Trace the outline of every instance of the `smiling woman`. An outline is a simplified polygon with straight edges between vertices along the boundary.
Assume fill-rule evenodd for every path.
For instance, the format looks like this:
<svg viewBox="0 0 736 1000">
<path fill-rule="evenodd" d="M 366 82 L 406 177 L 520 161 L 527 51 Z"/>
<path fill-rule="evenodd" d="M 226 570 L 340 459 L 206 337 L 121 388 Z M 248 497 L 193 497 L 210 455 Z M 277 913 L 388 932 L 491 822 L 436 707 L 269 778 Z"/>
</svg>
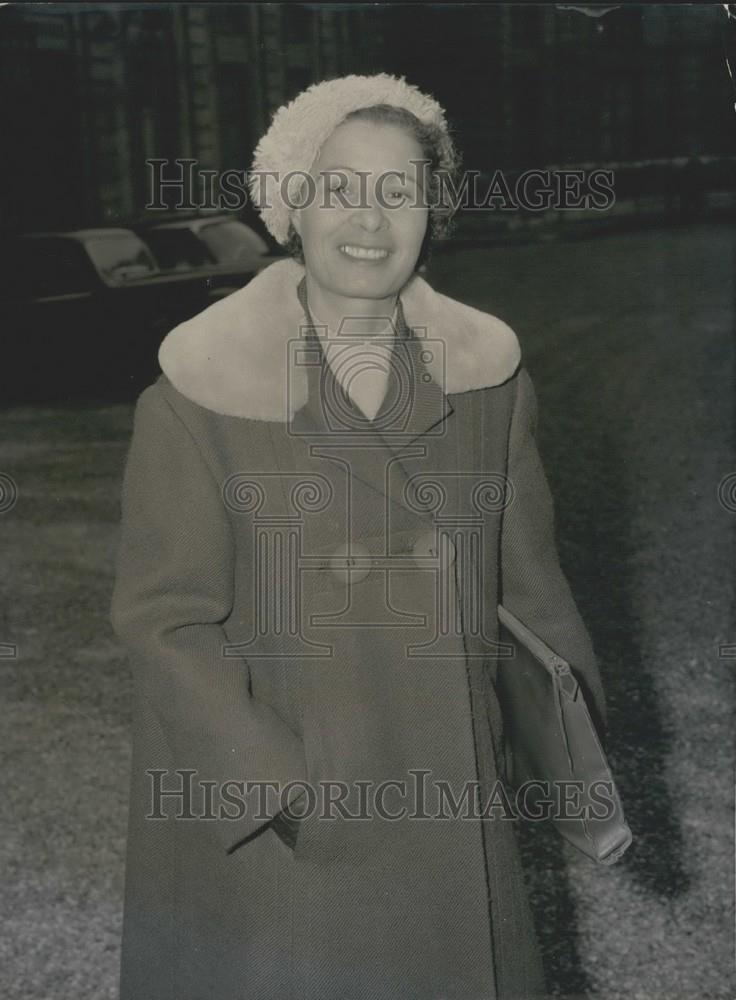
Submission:
<svg viewBox="0 0 736 1000">
<path fill-rule="evenodd" d="M 543 995 L 543 976 L 512 822 L 485 808 L 505 771 L 502 718 L 495 687 L 500 601 L 571 664 L 602 718 L 604 707 L 593 650 L 556 558 L 551 499 L 535 443 L 536 401 L 515 334 L 503 321 L 433 291 L 416 272 L 430 236 L 445 232 L 451 213 L 435 195 L 440 171 L 455 169 L 457 158 L 441 106 L 401 79 L 381 75 L 338 79 L 315 85 L 279 111 L 256 153 L 253 175 L 262 215 L 273 236 L 298 255 L 269 267 L 245 287 L 173 330 L 161 346 L 162 376 L 140 396 L 124 483 L 122 528 L 112 623 L 128 648 L 137 685 L 120 1000 L 397 1000 L 509 1000 Z M 316 197 L 289 204 L 277 182 L 264 197 L 257 175 L 278 179 L 296 171 L 310 177 Z"/>
<path fill-rule="evenodd" d="M 308 300 L 318 316 L 336 332 L 343 317 L 354 315 L 383 317 L 392 315 L 396 297 L 414 271 L 427 229 L 428 210 L 415 196 L 421 185 L 420 174 L 423 151 L 412 135 L 398 126 L 353 117 L 337 128 L 324 145 L 312 169 L 319 196 L 304 207 L 293 211 L 290 222 L 299 238 L 307 266 L 306 287 Z M 339 170 L 349 181 L 341 190 L 330 185 Z M 377 329 L 385 328 L 385 320 L 379 320 Z M 382 183 L 389 176 L 391 185 Z"/>
<path fill-rule="evenodd" d="M 405 108 L 384 104 L 360 109 L 349 113 L 324 145 L 312 167 L 311 205 L 350 208 L 370 207 L 368 197 L 373 197 L 378 207 L 385 210 L 411 207 L 425 209 L 429 216 L 414 267 L 419 268 L 425 261 L 432 238 L 440 239 L 448 234 L 453 212 L 451 196 L 459 159 L 455 149 L 447 140 L 447 132 L 436 124 L 423 122 Z M 286 249 L 303 263 L 302 241 L 292 214 L 286 242 Z M 373 169 L 359 166 L 355 158 L 370 151 L 375 153 Z M 392 143 L 392 132 L 394 145 L 400 145 L 395 160 L 388 149 L 384 149 L 384 163 L 377 163 L 383 143 Z M 368 190 L 368 177 L 373 180 L 374 192 Z M 355 131 L 355 124 L 363 125 L 362 135 Z M 348 154 L 342 163 L 340 153 L 343 148 Z M 421 215 L 414 225 L 421 226 Z M 371 144 L 377 137 L 378 146 Z"/>
</svg>

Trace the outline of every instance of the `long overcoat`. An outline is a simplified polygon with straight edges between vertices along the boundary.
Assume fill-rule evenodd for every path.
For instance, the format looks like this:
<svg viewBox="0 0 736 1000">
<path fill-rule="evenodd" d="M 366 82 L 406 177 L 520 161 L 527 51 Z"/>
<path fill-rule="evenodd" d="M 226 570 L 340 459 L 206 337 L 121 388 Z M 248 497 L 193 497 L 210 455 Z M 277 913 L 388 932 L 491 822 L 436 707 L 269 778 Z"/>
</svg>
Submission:
<svg viewBox="0 0 736 1000">
<path fill-rule="evenodd" d="M 513 829 L 505 810 L 486 810 L 504 766 L 502 721 L 494 687 L 498 636 L 497 605 L 501 600 L 572 663 L 602 716 L 604 709 L 593 649 L 557 560 L 552 502 L 535 442 L 536 401 L 515 333 L 500 320 L 435 292 L 417 275 L 401 293 L 387 396 L 372 422 L 352 408 L 310 325 L 302 267 L 291 260 L 273 265 L 250 284 L 171 332 L 159 352 L 162 374 L 139 398 L 122 493 L 122 522 L 111 622 L 129 653 L 134 679 L 135 709 L 120 1000 L 505 1000 L 543 993 L 541 967 Z M 278 830 L 286 806 L 299 816 L 295 843 Z"/>
</svg>

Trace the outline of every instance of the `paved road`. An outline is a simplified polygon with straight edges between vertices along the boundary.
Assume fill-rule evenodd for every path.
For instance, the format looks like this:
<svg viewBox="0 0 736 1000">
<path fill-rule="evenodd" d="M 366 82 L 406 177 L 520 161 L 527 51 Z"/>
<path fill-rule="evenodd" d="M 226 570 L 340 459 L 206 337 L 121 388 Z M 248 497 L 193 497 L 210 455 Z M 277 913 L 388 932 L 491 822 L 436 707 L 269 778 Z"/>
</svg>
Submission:
<svg viewBox="0 0 736 1000">
<path fill-rule="evenodd" d="M 736 234 L 723 226 L 630 234 L 581 243 L 462 253 L 436 262 L 437 285 L 501 316 L 517 330 L 540 400 L 539 432 L 542 451 L 555 498 L 562 559 L 598 653 L 611 706 L 612 746 L 635 843 L 623 864 L 600 871 L 567 855 L 570 882 L 554 877 L 557 843 L 551 843 L 548 865 L 530 865 L 539 895 L 540 931 L 547 945 L 549 978 L 565 991 L 595 989 L 607 997 L 734 997 L 734 985 L 732 675 L 736 661 L 718 656 L 721 644 L 736 642 L 734 610 L 734 531 L 736 516 L 718 502 L 718 484 L 736 469 L 734 449 L 734 327 Z M 573 948 L 561 943 L 569 924 Z"/>
<path fill-rule="evenodd" d="M 562 560 L 597 648 L 609 695 L 613 757 L 636 842 L 623 862 L 609 870 L 596 868 L 567 849 L 553 832 L 533 827 L 524 836 L 525 857 L 551 986 L 558 994 L 617 998 L 730 998 L 734 996 L 733 792 L 730 732 L 733 661 L 719 656 L 719 645 L 736 642 L 733 608 L 733 544 L 736 515 L 718 502 L 718 484 L 736 469 L 733 435 L 734 232 L 711 226 L 627 235 L 578 243 L 455 251 L 436 257 L 430 277 L 438 287 L 496 313 L 516 328 L 540 399 L 540 444 L 556 502 Z M 0 517 L 0 538 L 6 570 L 0 579 L 1 640 L 18 644 L 17 657 L 1 659 L 5 794 L 0 801 L 0 861 L 4 875 L 0 912 L 8 921 L 0 945 L 2 995 L 10 1000 L 107 1000 L 115 997 L 127 786 L 129 690 L 128 671 L 106 620 L 117 528 L 119 480 L 130 430 L 130 407 L 69 411 L 19 409 L 3 415 L 0 471 L 18 483 L 18 502 Z"/>
</svg>

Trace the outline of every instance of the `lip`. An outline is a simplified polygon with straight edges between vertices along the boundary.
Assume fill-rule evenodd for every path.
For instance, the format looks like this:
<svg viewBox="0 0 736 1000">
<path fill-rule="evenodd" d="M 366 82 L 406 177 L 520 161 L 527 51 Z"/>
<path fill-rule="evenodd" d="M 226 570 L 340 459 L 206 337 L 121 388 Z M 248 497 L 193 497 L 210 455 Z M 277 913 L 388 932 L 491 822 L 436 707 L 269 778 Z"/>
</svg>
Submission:
<svg viewBox="0 0 736 1000">
<path fill-rule="evenodd" d="M 391 256 L 392 252 L 389 248 L 380 246 L 372 246 L 346 242 L 347 243 L 339 244 L 337 248 L 341 255 L 356 263 L 379 264 L 384 262 Z M 361 256 L 347 252 L 349 250 L 356 250 Z"/>
</svg>

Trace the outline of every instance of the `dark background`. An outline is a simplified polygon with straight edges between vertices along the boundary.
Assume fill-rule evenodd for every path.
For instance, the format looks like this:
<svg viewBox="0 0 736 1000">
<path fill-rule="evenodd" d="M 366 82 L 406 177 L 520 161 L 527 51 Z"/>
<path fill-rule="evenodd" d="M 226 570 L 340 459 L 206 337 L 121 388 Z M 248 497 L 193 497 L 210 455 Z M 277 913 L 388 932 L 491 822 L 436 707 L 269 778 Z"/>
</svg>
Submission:
<svg viewBox="0 0 736 1000">
<path fill-rule="evenodd" d="M 671 191 L 673 172 L 691 157 L 721 160 L 736 153 L 733 119 L 734 92 L 724 61 L 735 30 L 722 5 L 622 5 L 600 17 L 552 4 L 88 4 L 60 4 L 0 8 L 2 179 L 0 228 L 28 230 L 118 223 L 140 214 L 149 198 L 146 158 L 195 157 L 201 169 L 242 169 L 250 167 L 252 151 L 275 109 L 313 81 L 336 75 L 385 71 L 402 76 L 441 99 L 469 168 L 484 171 L 568 164 L 636 165 L 634 193 L 664 195 Z M 720 190 L 733 190 L 733 168 L 709 166 L 699 183 Z"/>
</svg>

